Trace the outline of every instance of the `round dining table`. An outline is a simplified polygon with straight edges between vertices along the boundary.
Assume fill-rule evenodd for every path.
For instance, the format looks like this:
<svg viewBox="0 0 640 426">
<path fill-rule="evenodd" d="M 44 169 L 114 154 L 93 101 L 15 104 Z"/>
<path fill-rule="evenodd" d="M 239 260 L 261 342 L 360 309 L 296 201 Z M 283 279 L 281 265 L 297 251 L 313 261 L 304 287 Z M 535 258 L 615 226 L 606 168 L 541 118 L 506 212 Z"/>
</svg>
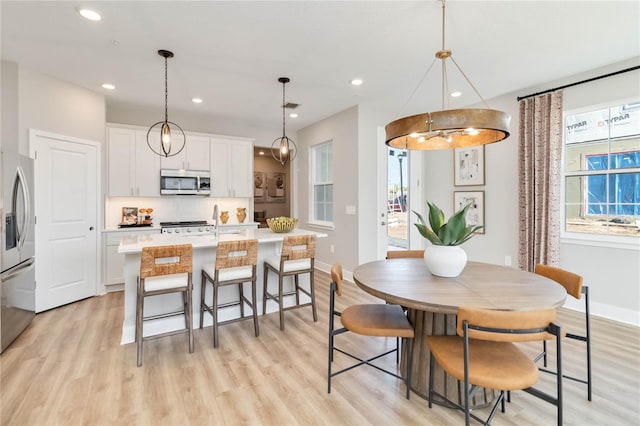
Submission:
<svg viewBox="0 0 640 426">
<path fill-rule="evenodd" d="M 356 267 L 353 272 L 354 281 L 364 291 L 392 304 L 397 304 L 407 308 L 407 315 L 415 330 L 415 338 L 412 347 L 413 356 L 412 377 L 410 386 L 413 391 L 424 398 L 428 398 L 429 360 L 429 350 L 424 337 L 428 335 L 456 335 L 456 311 L 461 306 L 487 309 L 523 311 L 556 308 L 562 306 L 566 297 L 566 289 L 554 281 L 542 276 L 510 267 L 469 261 L 459 277 L 447 278 L 432 275 L 426 267 L 423 258 L 399 258 L 370 262 Z M 445 374 L 436 362 L 434 374 L 434 388 L 454 401 L 460 401 L 461 385 L 457 380 Z M 494 399 L 494 391 L 486 389 L 476 393 L 472 404 L 477 407 L 485 406 Z M 407 345 L 403 345 L 401 369 L 404 375 Z"/>
</svg>

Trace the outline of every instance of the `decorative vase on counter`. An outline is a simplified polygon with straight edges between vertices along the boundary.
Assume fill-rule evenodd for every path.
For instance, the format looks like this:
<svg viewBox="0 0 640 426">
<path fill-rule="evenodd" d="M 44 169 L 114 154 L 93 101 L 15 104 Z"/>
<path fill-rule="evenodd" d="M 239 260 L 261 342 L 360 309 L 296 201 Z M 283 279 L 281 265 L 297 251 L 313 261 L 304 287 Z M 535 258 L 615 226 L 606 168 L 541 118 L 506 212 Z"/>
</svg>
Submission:
<svg viewBox="0 0 640 426">
<path fill-rule="evenodd" d="M 243 223 L 246 217 L 246 208 L 237 208 L 237 215 L 238 223 Z"/>
<path fill-rule="evenodd" d="M 222 211 L 220 215 L 220 219 L 223 224 L 226 224 L 229 218 L 229 214 L 228 211 Z"/>
<path fill-rule="evenodd" d="M 431 274 L 442 277 L 457 277 L 463 270 L 466 265 L 467 259 L 466 252 L 459 246 L 449 246 L 433 245 L 427 247 L 424 252 L 424 260 L 427 267 Z"/>
</svg>

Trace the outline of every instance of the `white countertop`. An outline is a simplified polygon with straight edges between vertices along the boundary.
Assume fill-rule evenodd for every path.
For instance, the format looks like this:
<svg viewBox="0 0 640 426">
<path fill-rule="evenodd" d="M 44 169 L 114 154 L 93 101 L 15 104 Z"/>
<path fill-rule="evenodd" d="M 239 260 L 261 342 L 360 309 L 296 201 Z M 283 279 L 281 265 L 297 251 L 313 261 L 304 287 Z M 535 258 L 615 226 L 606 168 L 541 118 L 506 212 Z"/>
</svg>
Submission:
<svg viewBox="0 0 640 426">
<path fill-rule="evenodd" d="M 108 233 L 115 232 L 113 233 L 136 232 L 140 232 L 151 231 L 160 232 L 161 230 L 160 225 L 153 224 L 152 226 L 135 226 L 119 228 L 117 227 L 107 227 L 102 230 L 103 233 Z"/>
<path fill-rule="evenodd" d="M 118 248 L 118 253 L 127 254 L 140 253 L 143 247 L 180 244 L 192 244 L 194 249 L 217 247 L 219 241 L 232 241 L 250 239 L 256 239 L 261 243 L 278 242 L 283 240 L 285 236 L 300 235 L 316 235 L 317 238 L 327 237 L 327 234 L 319 232 L 300 229 L 295 229 L 288 233 L 276 233 L 267 228 L 262 228 L 258 229 L 250 229 L 242 230 L 237 233 L 232 233 L 222 234 L 217 238 L 211 235 L 204 235 L 196 236 L 190 235 L 160 234 L 124 235 Z"/>
</svg>

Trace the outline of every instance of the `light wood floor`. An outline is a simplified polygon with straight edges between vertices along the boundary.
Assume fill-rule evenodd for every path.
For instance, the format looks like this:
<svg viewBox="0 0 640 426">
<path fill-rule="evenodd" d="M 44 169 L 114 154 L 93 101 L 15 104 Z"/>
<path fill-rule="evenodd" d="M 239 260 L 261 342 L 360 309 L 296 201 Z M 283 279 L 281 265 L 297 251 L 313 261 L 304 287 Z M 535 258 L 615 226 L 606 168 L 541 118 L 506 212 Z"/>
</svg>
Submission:
<svg viewBox="0 0 640 426">
<path fill-rule="evenodd" d="M 364 366 L 334 378 L 331 395 L 326 390 L 328 299 L 328 276 L 320 272 L 316 275 L 319 322 L 312 323 L 310 307 L 286 312 L 286 331 L 279 331 L 277 313 L 260 317 L 261 336 L 255 339 L 251 320 L 221 326 L 220 349 L 212 348 L 211 328 L 195 331 L 195 352 L 189 355 L 186 334 L 145 342 L 144 365 L 137 369 L 135 344 L 119 346 L 123 307 L 123 293 L 113 293 L 85 300 L 40 314 L 12 346 L 1 355 L 1 425 L 177 425 L 200 424 L 300 425 L 317 424 L 341 425 L 463 424 L 462 413 L 438 406 L 428 409 L 426 401 L 414 394 L 408 402 L 404 397 L 404 385 L 396 379 Z M 593 318 L 593 369 L 595 388 L 592 402 L 587 402 L 585 385 L 565 381 L 565 425 L 640 425 L 640 332 L 638 328 Z M 516 391 L 506 413 L 498 413 L 494 425 L 555 425 L 555 407 L 528 394 Z M 394 339 L 368 338 L 346 334 L 337 338 L 343 347 L 365 354 L 391 346 Z M 564 344 L 567 370 L 583 370 L 582 349 L 579 342 Z M 342 306 L 374 300 L 350 284 L 338 302 Z M 580 330 L 576 313 L 561 312 L 562 324 Z M 553 378 L 544 374 L 540 385 L 552 390 Z M 338 354 L 335 361 L 340 367 L 350 362 Z M 392 355 L 385 365 L 392 368 L 396 361 Z"/>
</svg>

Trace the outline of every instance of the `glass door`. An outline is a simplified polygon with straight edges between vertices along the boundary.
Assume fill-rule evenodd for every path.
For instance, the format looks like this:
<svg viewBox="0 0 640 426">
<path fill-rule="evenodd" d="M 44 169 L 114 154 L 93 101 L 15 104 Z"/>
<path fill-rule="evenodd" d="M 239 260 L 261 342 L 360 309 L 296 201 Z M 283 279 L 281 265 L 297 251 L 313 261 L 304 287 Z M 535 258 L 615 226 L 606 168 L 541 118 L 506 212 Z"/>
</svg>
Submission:
<svg viewBox="0 0 640 426">
<path fill-rule="evenodd" d="M 387 148 L 387 233 L 389 250 L 409 248 L 408 228 L 409 210 L 409 202 L 408 158 L 406 150 Z"/>
</svg>

